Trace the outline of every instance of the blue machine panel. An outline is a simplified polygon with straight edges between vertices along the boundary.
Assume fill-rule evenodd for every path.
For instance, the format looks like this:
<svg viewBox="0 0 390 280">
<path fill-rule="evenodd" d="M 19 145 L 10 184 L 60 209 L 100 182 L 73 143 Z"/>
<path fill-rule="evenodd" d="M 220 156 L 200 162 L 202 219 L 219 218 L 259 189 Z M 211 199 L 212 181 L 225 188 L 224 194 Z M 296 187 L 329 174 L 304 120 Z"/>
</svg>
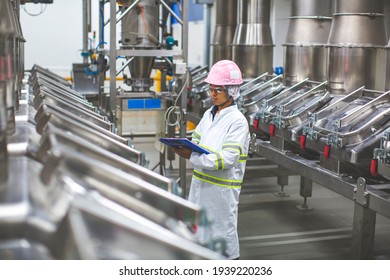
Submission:
<svg viewBox="0 0 390 280">
<path fill-rule="evenodd" d="M 127 109 L 134 109 L 132 110 L 141 109 L 160 109 L 161 107 L 161 100 L 159 99 L 129 99 L 127 102 Z"/>
</svg>

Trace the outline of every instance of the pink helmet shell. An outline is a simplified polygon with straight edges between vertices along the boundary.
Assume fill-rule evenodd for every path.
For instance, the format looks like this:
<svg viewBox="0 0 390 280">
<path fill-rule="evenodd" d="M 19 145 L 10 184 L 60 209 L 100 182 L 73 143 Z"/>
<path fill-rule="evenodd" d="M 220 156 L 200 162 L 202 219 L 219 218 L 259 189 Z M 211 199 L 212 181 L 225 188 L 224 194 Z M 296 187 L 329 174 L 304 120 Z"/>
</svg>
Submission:
<svg viewBox="0 0 390 280">
<path fill-rule="evenodd" d="M 242 75 L 240 70 L 236 63 L 230 60 L 222 60 L 215 63 L 211 68 L 209 73 L 207 77 L 204 81 L 210 84 L 221 86 L 226 85 L 239 85 L 243 83 Z"/>
</svg>

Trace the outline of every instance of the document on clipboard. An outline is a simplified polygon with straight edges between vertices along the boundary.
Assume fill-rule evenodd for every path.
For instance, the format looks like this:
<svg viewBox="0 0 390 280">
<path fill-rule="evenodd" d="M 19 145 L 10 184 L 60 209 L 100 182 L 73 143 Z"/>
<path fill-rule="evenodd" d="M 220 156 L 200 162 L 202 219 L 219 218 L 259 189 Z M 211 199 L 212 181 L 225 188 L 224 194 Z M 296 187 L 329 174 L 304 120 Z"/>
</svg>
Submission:
<svg viewBox="0 0 390 280">
<path fill-rule="evenodd" d="M 211 153 L 207 150 L 199 146 L 188 139 L 186 138 L 161 138 L 158 140 L 165 144 L 172 147 L 177 147 L 182 146 L 192 150 L 192 151 L 200 153 L 208 154 Z"/>
</svg>

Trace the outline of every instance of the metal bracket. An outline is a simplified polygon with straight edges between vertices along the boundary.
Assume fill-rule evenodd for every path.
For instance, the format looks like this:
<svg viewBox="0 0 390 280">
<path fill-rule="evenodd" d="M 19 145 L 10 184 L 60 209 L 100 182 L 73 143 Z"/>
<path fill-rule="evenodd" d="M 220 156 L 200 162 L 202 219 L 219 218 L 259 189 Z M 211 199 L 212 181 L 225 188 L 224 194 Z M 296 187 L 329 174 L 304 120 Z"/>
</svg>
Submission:
<svg viewBox="0 0 390 280">
<path fill-rule="evenodd" d="M 267 122 L 266 121 L 266 117 L 265 112 L 268 106 L 268 102 L 267 100 L 263 100 L 261 103 L 260 109 L 260 113 L 257 113 L 258 119 L 263 123 Z"/>
<path fill-rule="evenodd" d="M 378 160 L 378 162 L 386 164 L 390 162 L 390 151 L 388 151 L 388 144 L 390 140 L 390 132 L 388 131 L 387 130 L 381 138 L 380 144 L 380 148 L 375 148 L 373 154 L 373 158 Z"/>
<path fill-rule="evenodd" d="M 306 135 L 308 139 L 312 140 L 316 140 L 318 136 L 318 135 L 317 131 L 314 130 L 314 126 L 317 121 L 317 114 L 315 113 L 308 112 L 308 117 L 309 123 L 308 125 L 303 127 L 303 135 Z"/>
<path fill-rule="evenodd" d="M 359 177 L 357 181 L 357 184 L 354 190 L 354 195 L 353 200 L 357 203 L 365 207 L 368 207 L 369 205 L 369 201 L 370 195 L 366 190 L 366 182 L 364 178 L 360 177 Z"/>
<path fill-rule="evenodd" d="M 335 147 L 341 147 L 342 145 L 342 139 L 340 139 L 338 131 L 340 127 L 341 123 L 340 119 L 339 119 L 335 121 L 332 126 L 332 133 L 328 135 L 326 140 L 326 144 Z"/>
<path fill-rule="evenodd" d="M 257 147 L 256 140 L 257 138 L 255 133 L 253 133 L 252 132 L 250 141 L 249 145 L 250 149 L 249 150 L 254 153 L 257 153 Z"/>
<path fill-rule="evenodd" d="M 279 129 L 284 128 L 284 123 L 286 123 L 282 120 L 282 116 L 284 111 L 284 105 L 281 105 L 277 107 L 276 112 L 276 116 L 272 119 L 272 123 Z"/>
</svg>

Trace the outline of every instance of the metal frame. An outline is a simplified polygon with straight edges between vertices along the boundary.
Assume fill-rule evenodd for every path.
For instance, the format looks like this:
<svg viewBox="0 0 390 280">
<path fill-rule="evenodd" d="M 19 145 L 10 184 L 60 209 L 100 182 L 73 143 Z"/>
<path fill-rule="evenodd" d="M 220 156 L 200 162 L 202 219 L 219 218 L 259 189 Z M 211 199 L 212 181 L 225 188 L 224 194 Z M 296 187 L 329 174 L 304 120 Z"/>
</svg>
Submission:
<svg viewBox="0 0 390 280">
<path fill-rule="evenodd" d="M 289 169 L 300 176 L 304 183 L 301 182 L 301 196 L 303 196 L 306 201 L 306 197 L 311 196 L 311 181 L 323 186 L 355 202 L 353 221 L 352 245 L 351 256 L 354 259 L 368 259 L 372 258 L 373 252 L 375 233 L 376 213 L 380 214 L 390 219 L 390 193 L 383 190 L 390 190 L 390 184 L 367 184 L 365 179 L 361 177 L 356 180 L 349 177 L 344 177 L 322 168 L 317 161 L 305 159 L 288 151 L 279 150 L 266 141 L 255 139 L 251 145 L 251 150 L 255 153 L 270 159 L 277 164 L 281 166 Z M 310 182 L 310 187 L 305 190 L 302 187 Z"/>
<path fill-rule="evenodd" d="M 117 49 L 116 26 L 122 17 L 120 17 L 115 21 L 111 19 L 116 19 L 117 12 L 116 11 L 116 0 L 110 0 L 110 19 L 106 21 L 103 25 L 110 23 L 110 38 L 109 45 L 110 43 L 109 56 L 111 58 L 115 58 L 119 55 L 134 56 L 153 56 L 157 55 L 162 56 L 174 56 L 181 55 L 184 61 L 186 62 L 188 57 L 188 20 L 189 16 L 188 14 L 189 0 L 183 0 L 182 2 L 183 20 L 178 20 L 181 25 L 182 23 L 182 50 L 127 50 Z M 116 78 L 117 73 L 116 64 L 116 59 L 110 59 L 109 65 L 110 81 L 110 108 L 111 110 L 110 115 L 114 120 L 116 105 Z M 182 122 L 180 125 L 180 137 L 186 137 L 187 131 L 186 132 L 187 113 L 186 115 L 187 98 L 186 94 L 181 94 L 180 103 L 182 118 Z M 180 157 L 179 162 L 180 169 L 179 172 L 180 180 L 180 184 L 183 188 L 184 192 L 182 196 L 186 197 L 186 160 Z M 176 18 L 172 10 L 167 7 L 163 1 L 159 0 L 160 3 Z M 130 11 L 130 8 L 124 12 Z"/>
</svg>

